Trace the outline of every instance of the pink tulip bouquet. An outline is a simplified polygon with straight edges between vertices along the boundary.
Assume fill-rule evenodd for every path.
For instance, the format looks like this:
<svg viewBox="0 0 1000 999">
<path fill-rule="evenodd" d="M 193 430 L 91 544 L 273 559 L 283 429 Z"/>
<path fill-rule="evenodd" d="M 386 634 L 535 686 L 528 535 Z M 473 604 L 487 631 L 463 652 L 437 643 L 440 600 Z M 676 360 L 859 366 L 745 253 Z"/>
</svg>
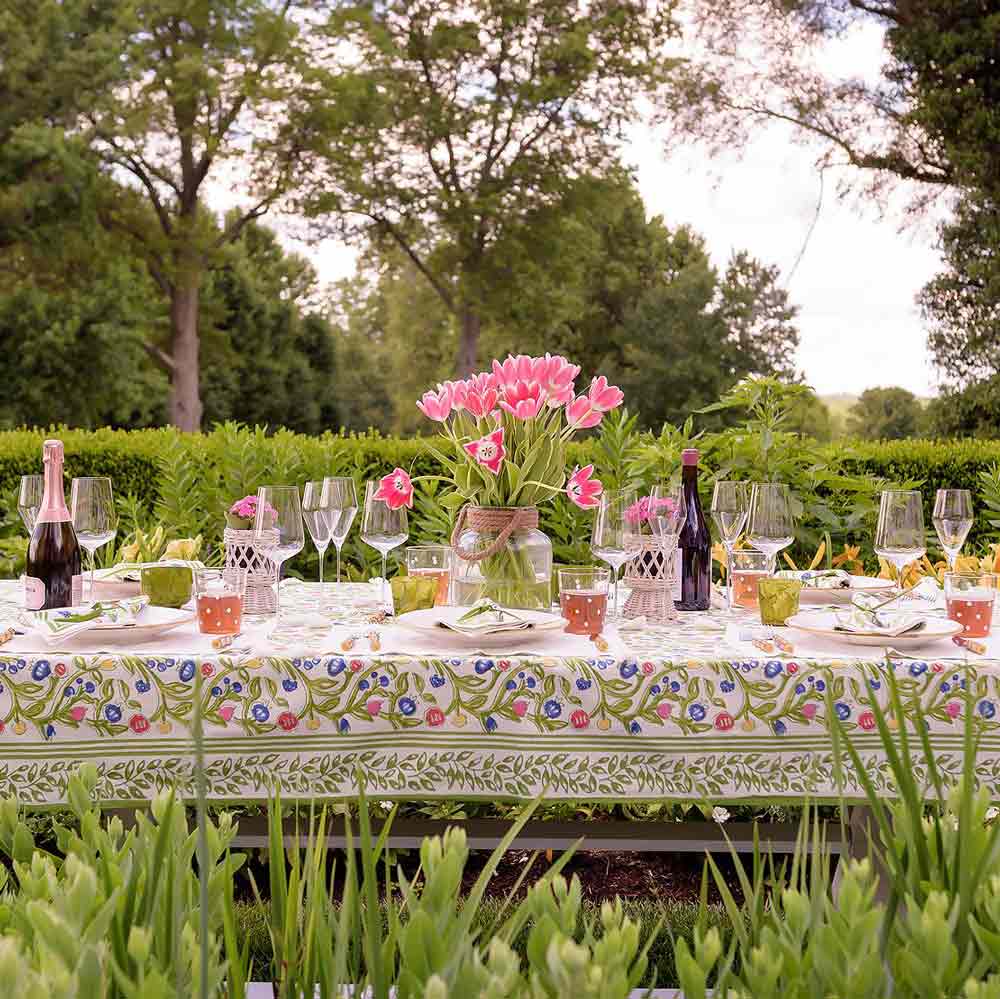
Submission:
<svg viewBox="0 0 1000 999">
<path fill-rule="evenodd" d="M 416 405 L 426 417 L 442 425 L 442 436 L 448 447 L 433 450 L 457 488 L 451 506 L 466 502 L 481 506 L 504 507 L 534 506 L 563 492 L 574 504 L 585 509 L 596 506 L 603 487 L 593 476 L 593 465 L 577 468 L 567 476 L 564 445 L 579 431 L 598 426 L 605 414 L 621 405 L 624 394 L 602 376 L 594 378 L 586 392 L 577 395 L 574 383 L 581 369 L 561 357 L 547 354 L 543 357 L 509 356 L 502 363 L 494 359 L 491 370 L 460 381 L 448 381 L 425 393 Z"/>
</svg>

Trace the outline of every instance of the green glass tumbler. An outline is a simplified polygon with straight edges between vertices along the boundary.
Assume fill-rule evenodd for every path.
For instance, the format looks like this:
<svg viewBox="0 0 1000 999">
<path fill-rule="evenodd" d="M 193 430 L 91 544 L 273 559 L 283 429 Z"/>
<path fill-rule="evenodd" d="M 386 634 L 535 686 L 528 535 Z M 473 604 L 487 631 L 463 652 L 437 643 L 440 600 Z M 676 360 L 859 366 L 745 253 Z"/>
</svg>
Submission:
<svg viewBox="0 0 1000 999">
<path fill-rule="evenodd" d="M 758 595 L 761 621 L 763 625 L 784 626 L 787 619 L 798 612 L 802 584 L 799 580 L 789 579 L 767 578 L 758 581 Z"/>
</svg>

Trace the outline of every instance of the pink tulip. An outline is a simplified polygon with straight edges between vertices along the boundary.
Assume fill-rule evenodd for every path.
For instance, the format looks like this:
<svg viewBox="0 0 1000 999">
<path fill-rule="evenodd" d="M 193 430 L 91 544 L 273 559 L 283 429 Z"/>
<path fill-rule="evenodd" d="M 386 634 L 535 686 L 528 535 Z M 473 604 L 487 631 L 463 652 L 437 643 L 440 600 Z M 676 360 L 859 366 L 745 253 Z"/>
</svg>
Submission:
<svg viewBox="0 0 1000 999">
<path fill-rule="evenodd" d="M 385 502 L 393 510 L 398 509 L 404 506 L 413 509 L 413 487 L 409 475 L 401 468 L 397 467 L 393 472 L 381 478 L 378 490 L 374 493 L 374 498 Z"/>
<path fill-rule="evenodd" d="M 416 404 L 418 408 L 427 418 L 435 421 L 444 422 L 452 412 L 452 394 L 446 386 L 440 386 L 437 392 L 431 391 L 425 392 L 421 399 Z"/>
<path fill-rule="evenodd" d="M 468 389 L 466 382 L 462 381 L 447 381 L 438 388 L 447 391 L 451 406 L 455 411 L 464 408 Z"/>
<path fill-rule="evenodd" d="M 620 406 L 624 398 L 622 391 L 617 386 L 610 386 L 604 376 L 594 378 L 588 393 L 592 407 L 601 412 L 608 412 Z"/>
<path fill-rule="evenodd" d="M 581 509 L 588 509 L 598 505 L 598 499 L 603 491 L 603 484 L 598 480 L 593 478 L 593 464 L 581 468 L 577 467 L 569 479 L 565 490 L 570 500 Z"/>
<path fill-rule="evenodd" d="M 594 407 L 590 399 L 586 396 L 581 395 L 572 401 L 566 408 L 567 421 L 574 429 L 585 429 L 593 427 L 599 424 L 603 418 L 602 412 Z"/>
<path fill-rule="evenodd" d="M 504 387 L 500 404 L 501 408 L 520 419 L 531 419 L 538 415 L 544 403 L 544 396 L 538 382 L 518 381 Z"/>
<path fill-rule="evenodd" d="M 573 365 L 561 356 L 552 356 L 547 353 L 544 358 L 538 358 L 536 361 L 534 378 L 541 386 L 547 397 L 547 405 L 553 408 L 566 404 L 573 398 L 573 384 L 580 370 L 579 366 Z"/>
<path fill-rule="evenodd" d="M 469 389 L 465 397 L 464 408 L 477 419 L 485 416 L 493 410 L 497 404 L 498 394 L 496 388 L 486 388 L 485 390 Z"/>
<path fill-rule="evenodd" d="M 500 428 L 490 434 L 478 440 L 463 445 L 464 450 L 480 465 L 484 466 L 495 475 L 498 473 L 506 454 L 503 444 L 504 436 L 504 429 Z"/>
</svg>

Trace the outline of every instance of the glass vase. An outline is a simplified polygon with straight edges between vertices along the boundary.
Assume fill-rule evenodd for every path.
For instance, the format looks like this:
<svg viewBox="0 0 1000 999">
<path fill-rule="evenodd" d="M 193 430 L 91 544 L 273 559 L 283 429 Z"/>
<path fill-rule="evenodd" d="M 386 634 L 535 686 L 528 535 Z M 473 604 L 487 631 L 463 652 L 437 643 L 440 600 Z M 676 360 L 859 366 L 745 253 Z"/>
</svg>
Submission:
<svg viewBox="0 0 1000 999">
<path fill-rule="evenodd" d="M 470 606 L 482 598 L 487 598 L 506 608 L 549 609 L 551 605 L 552 545 L 547 535 L 539 529 L 537 509 L 533 507 L 467 507 L 460 515 L 453 538 L 454 554 L 452 584 L 452 599 L 457 606 Z"/>
</svg>

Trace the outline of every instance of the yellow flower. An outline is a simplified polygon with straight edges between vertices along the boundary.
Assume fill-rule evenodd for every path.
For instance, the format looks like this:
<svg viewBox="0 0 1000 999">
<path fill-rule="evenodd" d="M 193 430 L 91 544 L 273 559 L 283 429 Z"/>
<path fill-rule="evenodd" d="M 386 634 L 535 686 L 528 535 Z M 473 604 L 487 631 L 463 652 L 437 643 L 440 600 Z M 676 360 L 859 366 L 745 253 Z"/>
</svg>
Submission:
<svg viewBox="0 0 1000 999">
<path fill-rule="evenodd" d="M 186 560 L 192 560 L 196 558 L 200 550 L 202 542 L 202 538 L 200 534 L 195 538 L 177 539 L 169 542 L 163 554 L 163 558 L 168 558 Z"/>
<path fill-rule="evenodd" d="M 307 728 L 311 730 L 316 730 L 320 727 L 320 723 L 318 719 L 314 718 L 309 718 L 306 723 Z"/>
<path fill-rule="evenodd" d="M 458 711 L 453 716 L 452 720 L 454 724 L 458 727 L 464 727 L 467 721 L 466 716 L 462 712 Z"/>
<path fill-rule="evenodd" d="M 597 720 L 597 726 L 599 730 L 605 731 L 610 728 L 610 721 L 606 718 L 602 718 Z"/>
<path fill-rule="evenodd" d="M 26 730 L 26 725 L 23 721 L 18 721 L 13 727 L 13 731 L 18 735 L 24 734 Z"/>
<path fill-rule="evenodd" d="M 140 547 L 139 542 L 133 542 L 123 546 L 119 550 L 119 560 L 127 562 L 134 562 L 138 559 Z"/>
<path fill-rule="evenodd" d="M 825 538 L 820 544 L 809 566 L 809 570 L 815 569 L 821 563 L 826 551 L 826 543 Z"/>
<path fill-rule="evenodd" d="M 160 733 L 165 734 L 169 734 L 172 730 L 172 724 L 168 721 L 164 720 L 159 723 L 158 728 Z"/>
<path fill-rule="evenodd" d="M 714 561 L 719 563 L 721 577 L 724 578 L 728 567 L 727 560 L 727 555 L 725 547 L 720 543 L 715 543 L 711 549 L 711 556 Z"/>
<path fill-rule="evenodd" d="M 842 553 L 832 558 L 831 565 L 835 568 L 843 568 L 847 571 L 858 575 L 863 574 L 864 568 L 863 564 L 860 558 L 860 546 L 854 546 L 845 544 Z"/>
<path fill-rule="evenodd" d="M 755 727 L 755 723 L 753 719 L 749 717 L 746 717 L 741 724 L 743 730 L 748 731 L 753 731 Z"/>
</svg>

